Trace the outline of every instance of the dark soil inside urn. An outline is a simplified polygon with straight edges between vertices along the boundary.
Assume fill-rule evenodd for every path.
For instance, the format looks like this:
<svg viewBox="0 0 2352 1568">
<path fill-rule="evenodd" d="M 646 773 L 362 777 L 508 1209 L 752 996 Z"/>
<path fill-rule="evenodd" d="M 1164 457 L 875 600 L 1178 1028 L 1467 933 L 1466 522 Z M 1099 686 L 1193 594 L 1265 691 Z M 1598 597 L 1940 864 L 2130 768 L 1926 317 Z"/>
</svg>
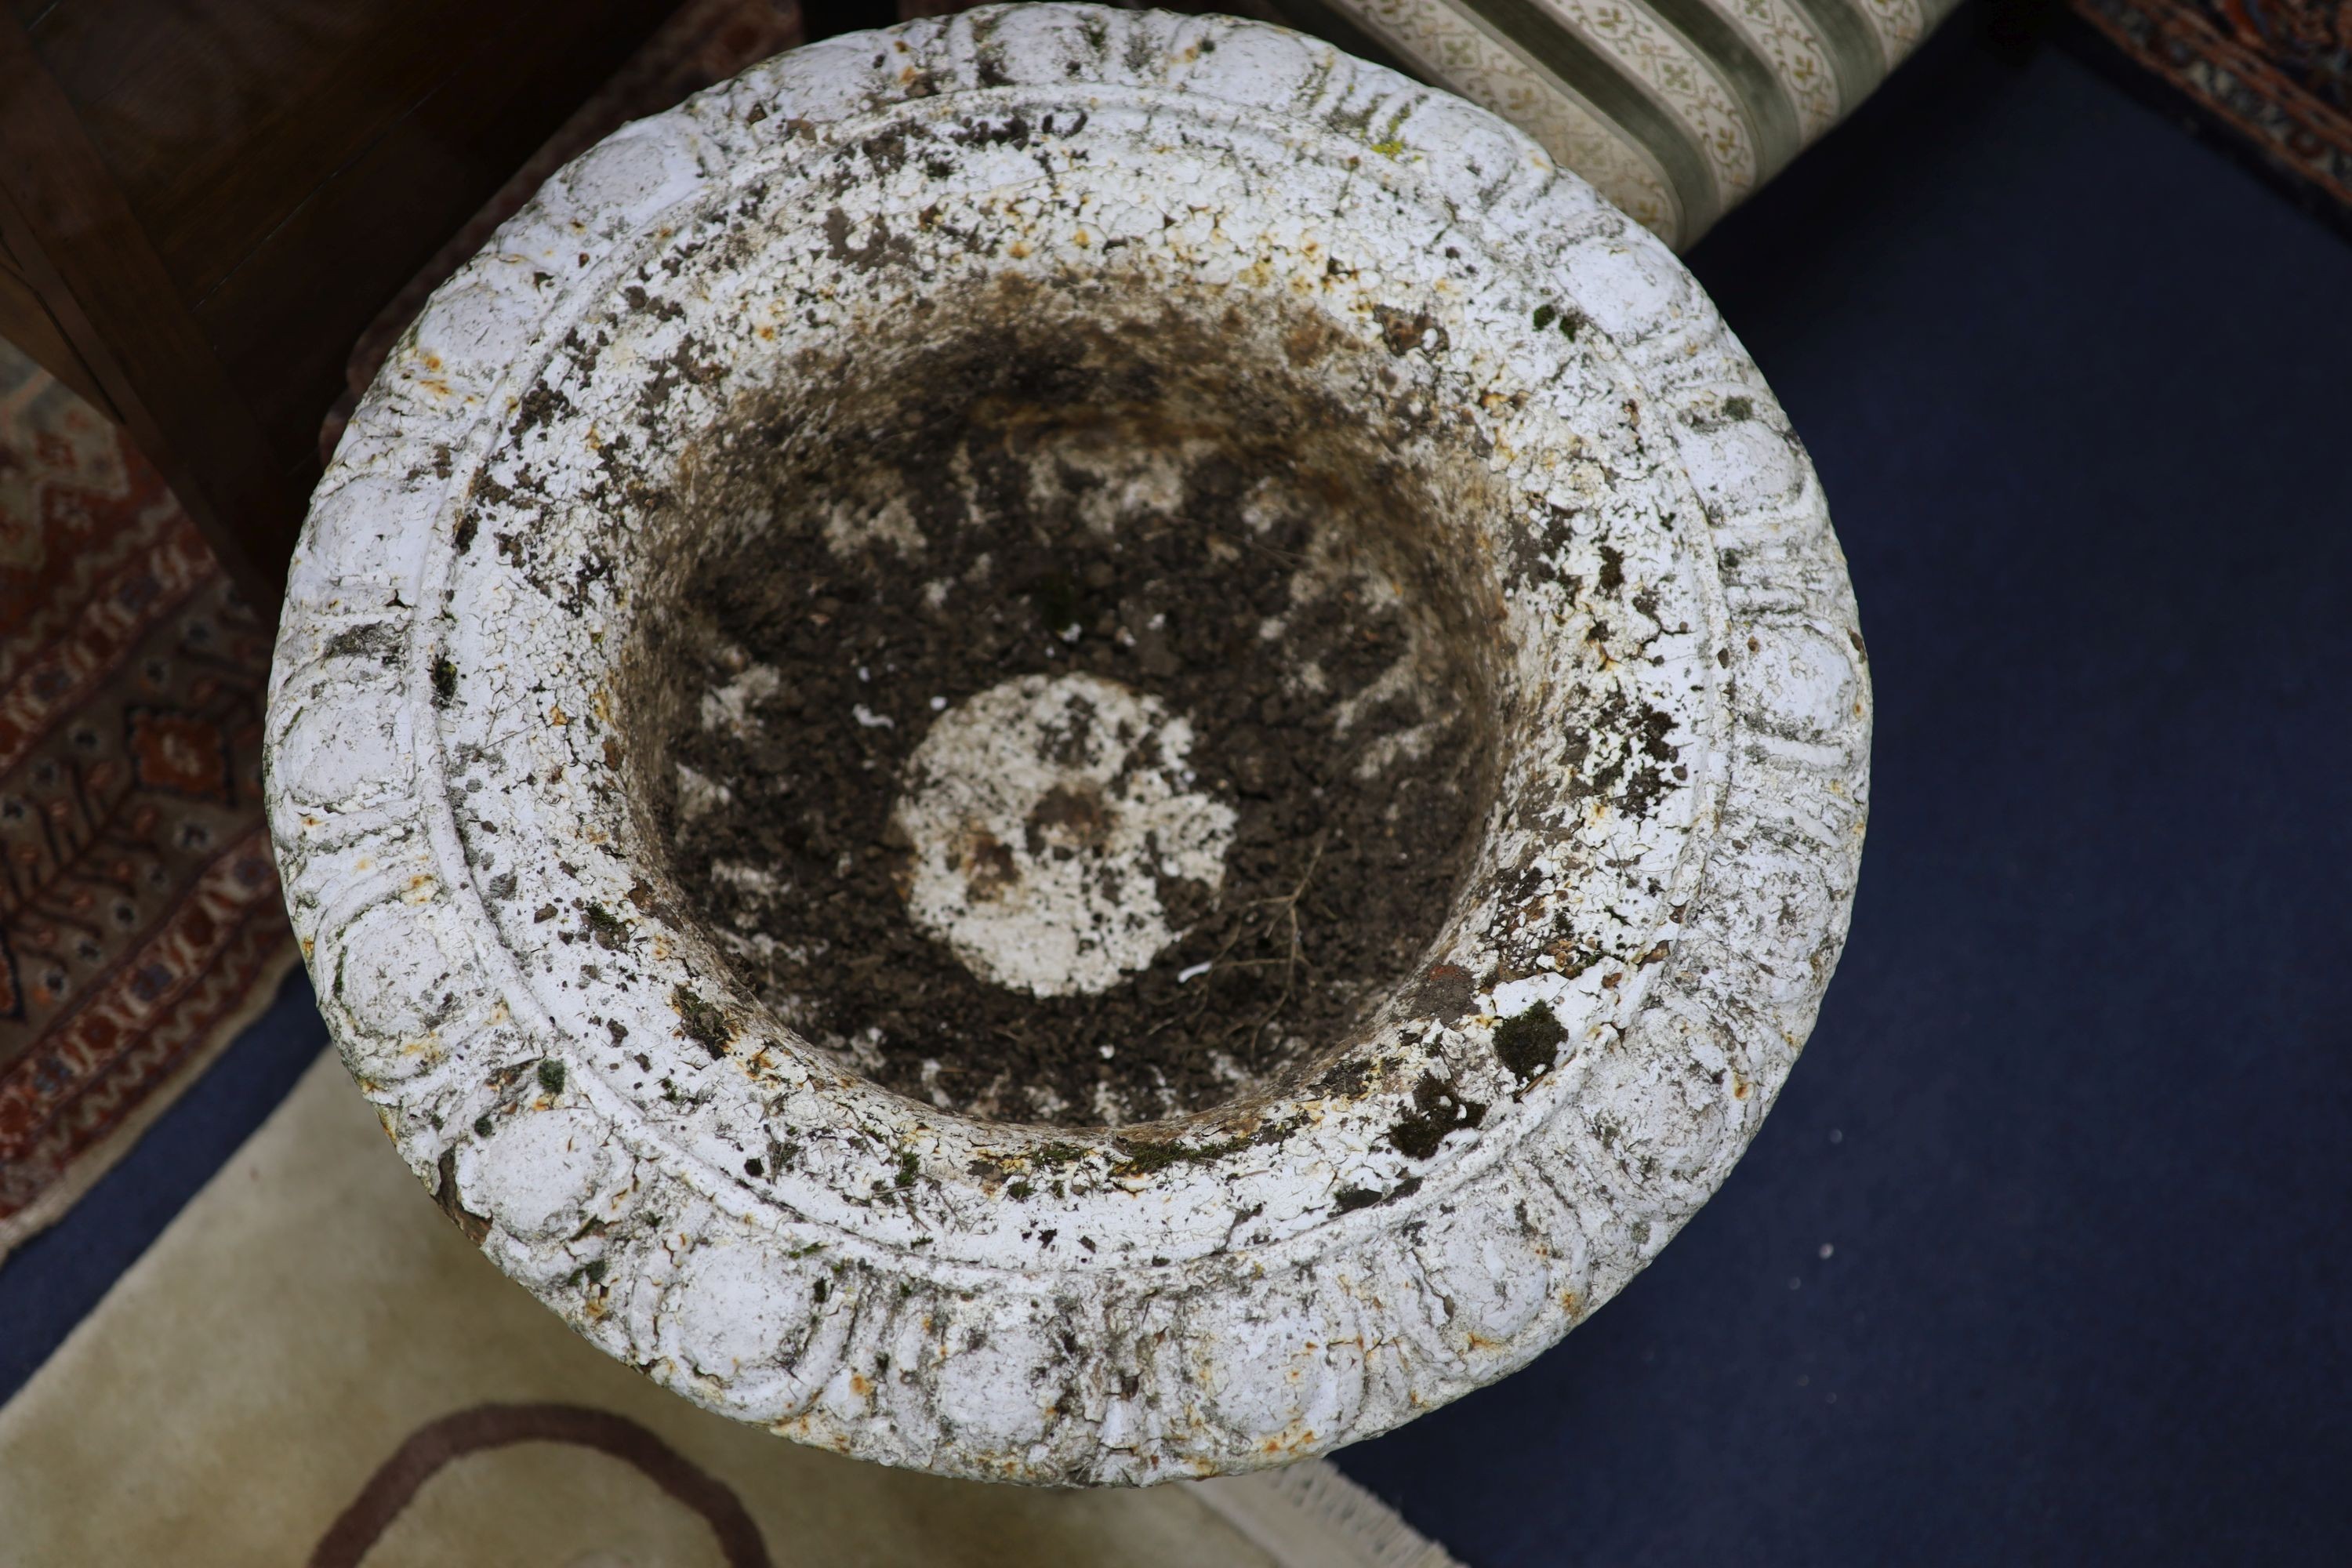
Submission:
<svg viewBox="0 0 2352 1568">
<path fill-rule="evenodd" d="M 648 646 L 672 689 L 656 814 L 677 881 L 741 979 L 780 1018 L 869 1078 L 918 1100 L 1001 1120 L 1115 1125 L 1195 1111 L 1235 1100 L 1336 1046 L 1390 991 L 1411 979 L 1448 914 L 1489 795 L 1481 689 L 1441 555 L 1394 476 L 1303 433 L 1206 399 L 1107 397 L 1099 375 L 1049 364 L 1022 383 L 1001 354 L 946 360 L 930 379 L 951 418 L 908 418 L 780 462 L 761 483 L 772 510 L 685 574 Z M 1160 898 L 1181 938 L 1106 993 L 1043 998 L 982 981 L 908 914 L 908 849 L 890 824 L 906 763 L 940 711 L 1017 676 L 1075 670 L 1126 683 L 1191 722 L 1196 784 L 1235 813 L 1222 888 L 1163 880 Z"/>
</svg>

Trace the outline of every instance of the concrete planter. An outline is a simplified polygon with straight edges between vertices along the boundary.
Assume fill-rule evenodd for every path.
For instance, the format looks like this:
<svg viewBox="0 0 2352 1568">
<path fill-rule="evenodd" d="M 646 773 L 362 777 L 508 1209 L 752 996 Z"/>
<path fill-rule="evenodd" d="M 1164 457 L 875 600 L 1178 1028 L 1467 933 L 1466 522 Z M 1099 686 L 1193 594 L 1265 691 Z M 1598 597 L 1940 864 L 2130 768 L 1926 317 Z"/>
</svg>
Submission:
<svg viewBox="0 0 2352 1568">
<path fill-rule="evenodd" d="M 271 817 L 298 930 L 342 1055 L 411 1167 L 496 1262 L 596 1343 L 709 1408 L 870 1459 L 960 1475 L 1061 1483 L 1137 1483 L 1274 1465 L 1380 1432 L 1520 1366 L 1622 1287 L 1728 1173 L 1802 1046 L 1841 946 L 1864 831 L 1869 697 L 1854 608 L 1813 473 L 1757 371 L 1665 248 L 1493 117 L 1279 29 L 1230 20 L 1036 5 L 910 25 L 799 50 L 614 137 L 569 167 L 435 299 L 362 405 L 318 495 L 291 574 L 269 712 Z M 1329 531 L 1385 518 L 1370 568 L 1412 632 L 1389 686 L 1465 763 L 1475 824 L 1451 900 L 1340 1038 L 1292 1040 L 1219 1089 L 1043 1118 L 1007 1093 L 893 1092 L 854 1048 L 815 1040 L 677 858 L 678 824 L 743 782 L 681 776 L 667 747 L 684 712 L 734 724 L 777 683 L 681 694 L 670 639 L 705 587 L 768 558 L 777 494 L 827 511 L 826 548 L 925 572 L 942 467 L 879 458 L 828 491 L 825 463 L 984 416 L 1019 425 L 1049 363 L 1059 410 L 1117 409 L 1119 452 L 1154 442 L 1229 468 L 1269 431 L 1327 486 Z M 1216 897 L 1239 809 L 1233 789 L 1196 770 L 1194 721 L 1173 698 L 1047 650 L 933 710 L 890 820 L 908 917 L 981 983 L 1030 998 L 1104 994 L 1173 965 L 1186 904 Z M 1158 504 L 1131 473 L 1083 491 L 1107 542 Z M 1081 710 L 1098 731 L 1041 762 L 1006 738 L 1068 731 Z M 914 729 L 856 689 L 857 723 Z M 1320 680 L 1273 659 L 1270 692 Z"/>
</svg>

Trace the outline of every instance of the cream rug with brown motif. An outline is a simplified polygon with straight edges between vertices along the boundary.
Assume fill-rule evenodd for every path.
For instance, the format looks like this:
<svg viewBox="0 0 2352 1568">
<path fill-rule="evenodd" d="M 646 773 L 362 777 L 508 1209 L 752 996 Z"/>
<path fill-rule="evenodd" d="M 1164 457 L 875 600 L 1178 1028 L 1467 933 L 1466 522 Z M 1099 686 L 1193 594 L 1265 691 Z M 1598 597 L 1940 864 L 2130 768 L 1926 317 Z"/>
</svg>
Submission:
<svg viewBox="0 0 2352 1568">
<path fill-rule="evenodd" d="M 1122 1568 L 1442 1568 L 1454 1561 L 1328 1466 L 1315 1463 L 1253 1478 L 1132 1491 L 1066 1492 L 952 1481 L 867 1465 L 793 1445 L 698 1410 L 600 1353 L 499 1274 L 446 1223 L 398 1161 L 338 1064 L 327 1056 L 0 1415 L 0 1568 L 172 1563 L 176 1568 L 790 1568 L 793 1565 L 1118 1565 Z"/>
</svg>

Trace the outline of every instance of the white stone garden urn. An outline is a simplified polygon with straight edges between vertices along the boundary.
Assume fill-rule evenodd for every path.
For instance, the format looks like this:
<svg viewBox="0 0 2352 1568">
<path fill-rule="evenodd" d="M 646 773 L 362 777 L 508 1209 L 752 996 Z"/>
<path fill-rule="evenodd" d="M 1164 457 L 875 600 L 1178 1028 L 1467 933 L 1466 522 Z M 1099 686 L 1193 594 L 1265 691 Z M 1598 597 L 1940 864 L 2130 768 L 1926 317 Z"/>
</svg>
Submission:
<svg viewBox="0 0 2352 1568">
<path fill-rule="evenodd" d="M 706 1407 L 860 1458 L 973 1478 L 1105 1485 L 1250 1470 L 1377 1434 L 1521 1366 L 1621 1289 L 1727 1176 L 1806 1040 L 1844 932 L 1864 831 L 1869 697 L 1854 605 L 1813 472 L 1757 371 L 1676 259 L 1523 136 L 1485 112 L 1274 26 L 1044 4 L 979 11 L 804 47 L 616 134 L 564 170 L 433 299 L 361 406 L 320 489 L 292 567 L 270 695 L 268 806 L 296 927 L 341 1055 L 410 1167 L 495 1263 L 598 1345 Z"/>
</svg>

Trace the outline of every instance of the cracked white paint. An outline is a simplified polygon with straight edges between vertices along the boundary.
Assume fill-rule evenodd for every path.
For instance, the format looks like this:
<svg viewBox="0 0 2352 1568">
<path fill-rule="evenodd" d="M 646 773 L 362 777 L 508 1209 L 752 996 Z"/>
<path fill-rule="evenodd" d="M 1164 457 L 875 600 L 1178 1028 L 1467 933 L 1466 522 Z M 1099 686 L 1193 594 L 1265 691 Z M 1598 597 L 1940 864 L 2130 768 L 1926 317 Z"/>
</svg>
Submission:
<svg viewBox="0 0 2352 1568">
<path fill-rule="evenodd" d="M 432 300 L 362 405 L 319 491 L 291 568 L 268 717 L 268 801 L 291 910 L 339 1048 L 412 1167 L 495 1261 L 600 1346 L 709 1408 L 865 1458 L 964 1476 L 1127 1484 L 1271 1465 L 1377 1433 L 1524 1364 L 1624 1284 L 1727 1175 L 1805 1041 L 1843 941 L 1864 831 L 1870 697 L 1854 610 L 1817 481 L 1767 387 L 1699 289 L 1666 249 L 1501 121 L 1308 39 L 1252 22 L 1038 4 L 914 23 L 797 50 L 617 134 L 564 171 Z M 888 1094 L 796 1037 L 740 988 L 667 871 L 639 794 L 683 782 L 623 750 L 633 640 L 682 511 L 633 500 L 690 486 L 695 443 L 748 397 L 823 413 L 832 364 L 920 336 L 926 302 L 1011 279 L 1034 285 L 1034 310 L 1116 312 L 1137 297 L 1220 322 L 1234 356 L 1391 427 L 1400 471 L 1441 498 L 1454 557 L 1491 608 L 1495 797 L 1473 868 L 1414 982 L 1383 1002 L 1314 1075 L 1221 1112 L 1118 1133 L 985 1122 Z"/>
<path fill-rule="evenodd" d="M 705 728 L 740 735 L 751 723 L 751 712 L 759 703 L 775 696 L 781 689 L 781 674 L 775 668 L 762 664 L 751 664 L 725 684 L 709 689 L 702 696 L 699 708 L 700 721 Z"/>
<path fill-rule="evenodd" d="M 1189 881 L 1212 893 L 1221 887 L 1236 817 L 1232 808 L 1198 787 L 1189 764 L 1192 726 L 1151 696 L 1096 675 L 1019 676 L 943 712 L 911 755 L 892 823 L 912 847 L 908 914 L 983 980 L 1038 997 L 1106 992 L 1181 937 L 1158 893 L 1161 879 Z"/>
</svg>

